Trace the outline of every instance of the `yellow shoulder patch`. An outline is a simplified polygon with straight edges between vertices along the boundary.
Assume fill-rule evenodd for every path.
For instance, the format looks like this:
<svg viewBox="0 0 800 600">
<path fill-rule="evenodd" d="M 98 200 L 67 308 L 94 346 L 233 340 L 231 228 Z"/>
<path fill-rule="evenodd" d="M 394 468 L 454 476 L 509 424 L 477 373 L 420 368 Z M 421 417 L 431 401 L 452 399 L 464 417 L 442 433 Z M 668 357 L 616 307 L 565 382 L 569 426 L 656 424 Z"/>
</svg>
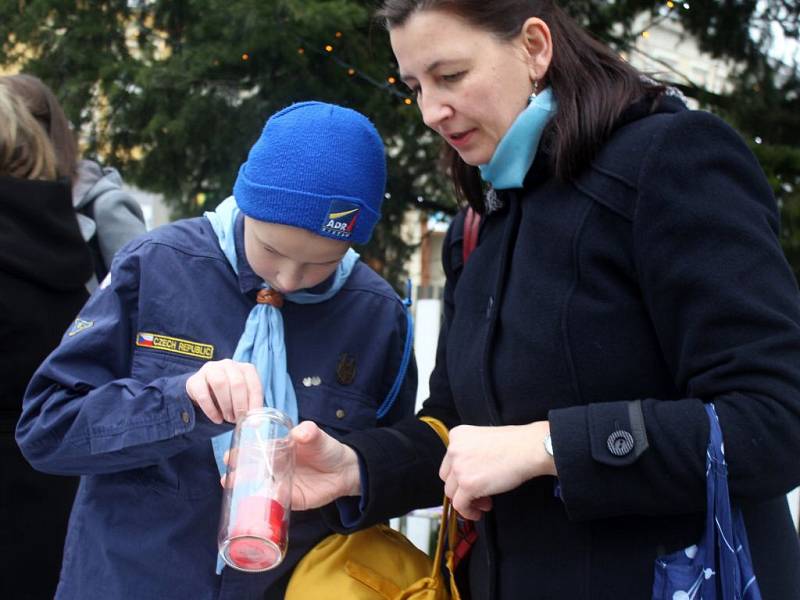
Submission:
<svg viewBox="0 0 800 600">
<path fill-rule="evenodd" d="M 213 360 L 214 346 L 209 344 L 200 343 L 164 335 L 152 333 L 138 332 L 136 339 L 136 346 L 158 350 L 205 360 Z"/>
<path fill-rule="evenodd" d="M 67 335 L 71 337 L 87 329 L 91 328 L 95 322 L 82 319 L 79 317 L 75 319 L 72 325 L 68 331 Z"/>
</svg>

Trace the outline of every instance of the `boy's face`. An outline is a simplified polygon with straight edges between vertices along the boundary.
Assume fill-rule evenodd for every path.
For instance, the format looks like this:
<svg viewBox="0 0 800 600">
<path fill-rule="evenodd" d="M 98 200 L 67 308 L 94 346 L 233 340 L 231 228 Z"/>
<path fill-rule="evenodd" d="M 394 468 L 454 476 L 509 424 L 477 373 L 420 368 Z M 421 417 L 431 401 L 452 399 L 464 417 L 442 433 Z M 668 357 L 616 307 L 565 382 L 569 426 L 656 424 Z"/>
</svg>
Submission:
<svg viewBox="0 0 800 600">
<path fill-rule="evenodd" d="M 283 293 L 289 293 L 299 290 L 314 287 L 328 278 L 335 270 L 349 248 L 349 243 L 320 236 L 305 229 L 279 224 L 260 221 L 245 216 L 244 237 L 246 258 L 253 271 L 274 289 Z"/>
</svg>

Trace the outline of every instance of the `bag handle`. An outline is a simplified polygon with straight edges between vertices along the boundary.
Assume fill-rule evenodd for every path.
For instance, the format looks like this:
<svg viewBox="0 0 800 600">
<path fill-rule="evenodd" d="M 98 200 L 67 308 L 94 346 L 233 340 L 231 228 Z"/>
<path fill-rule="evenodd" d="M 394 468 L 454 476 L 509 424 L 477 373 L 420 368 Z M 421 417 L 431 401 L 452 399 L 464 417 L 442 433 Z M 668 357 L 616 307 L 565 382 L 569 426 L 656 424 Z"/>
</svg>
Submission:
<svg viewBox="0 0 800 600">
<path fill-rule="evenodd" d="M 433 562 L 433 568 L 432 577 L 437 577 L 441 567 L 445 545 L 445 534 L 447 534 L 447 548 L 453 551 L 456 541 L 456 512 L 452 507 L 450 499 L 445 495 L 443 500 L 441 521 L 437 541 L 436 549 Z M 441 420 L 432 417 L 424 416 L 419 419 L 430 426 L 440 438 L 446 447 L 449 445 L 449 433 L 447 427 Z"/>
<path fill-rule="evenodd" d="M 447 426 L 440 420 L 433 417 L 423 416 L 419 419 L 429 425 L 437 434 L 445 446 L 446 448 L 449 444 L 449 432 Z"/>
</svg>

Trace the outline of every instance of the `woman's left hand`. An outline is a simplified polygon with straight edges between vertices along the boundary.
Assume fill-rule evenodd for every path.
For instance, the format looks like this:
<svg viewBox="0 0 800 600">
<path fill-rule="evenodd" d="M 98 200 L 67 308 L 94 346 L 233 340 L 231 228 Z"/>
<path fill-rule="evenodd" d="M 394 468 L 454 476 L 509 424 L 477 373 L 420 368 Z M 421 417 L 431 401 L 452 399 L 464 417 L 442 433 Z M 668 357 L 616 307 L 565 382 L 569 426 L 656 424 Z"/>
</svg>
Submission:
<svg viewBox="0 0 800 600">
<path fill-rule="evenodd" d="M 448 449 L 441 466 L 439 474 L 445 485 L 445 493 L 451 500 L 454 508 L 464 517 L 471 520 L 479 520 L 482 513 L 492 509 L 491 496 L 512 490 L 534 477 L 557 474 L 553 458 L 545 450 L 543 442 L 549 431 L 549 422 L 541 421 L 520 426 L 482 427 L 463 425 L 451 429 Z"/>
</svg>

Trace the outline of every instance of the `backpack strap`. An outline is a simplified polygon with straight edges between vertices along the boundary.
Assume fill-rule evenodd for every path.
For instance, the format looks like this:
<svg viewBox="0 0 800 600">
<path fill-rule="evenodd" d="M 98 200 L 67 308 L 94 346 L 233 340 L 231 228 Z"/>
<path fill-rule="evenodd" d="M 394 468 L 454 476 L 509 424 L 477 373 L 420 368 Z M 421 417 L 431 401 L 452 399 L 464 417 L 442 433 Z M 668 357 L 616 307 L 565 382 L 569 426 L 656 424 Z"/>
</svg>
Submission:
<svg viewBox="0 0 800 600">
<path fill-rule="evenodd" d="M 395 402 L 403 383 L 410 360 L 413 344 L 413 319 L 411 315 L 410 308 L 412 304 L 411 294 L 412 288 L 411 280 L 408 278 L 407 283 L 406 298 L 402 300 L 406 316 L 406 335 L 403 353 L 399 369 L 393 385 L 376 413 L 377 419 L 382 419 L 391 409 Z"/>
<path fill-rule="evenodd" d="M 481 221 L 481 215 L 476 212 L 470 205 L 466 212 L 464 222 L 463 239 L 462 252 L 463 264 L 466 264 L 469 257 L 476 247 L 478 242 L 479 229 Z"/>
</svg>

